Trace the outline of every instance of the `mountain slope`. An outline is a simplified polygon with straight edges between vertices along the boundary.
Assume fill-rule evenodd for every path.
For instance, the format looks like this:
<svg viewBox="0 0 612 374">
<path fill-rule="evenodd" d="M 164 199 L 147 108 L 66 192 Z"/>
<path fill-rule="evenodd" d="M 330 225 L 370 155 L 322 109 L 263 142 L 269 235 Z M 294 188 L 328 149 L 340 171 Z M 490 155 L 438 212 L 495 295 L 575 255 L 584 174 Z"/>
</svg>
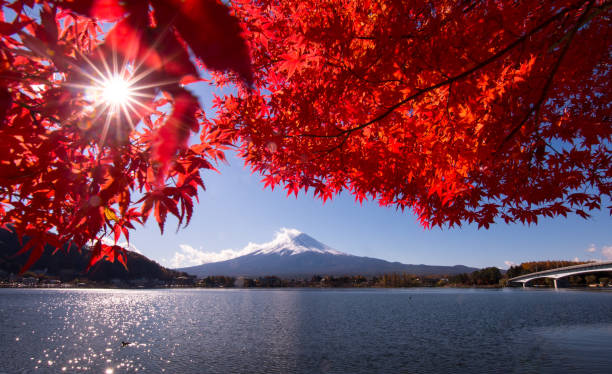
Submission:
<svg viewBox="0 0 612 374">
<path fill-rule="evenodd" d="M 75 278 L 84 279 L 100 282 L 108 282 L 112 279 L 130 280 L 142 278 L 157 279 L 167 281 L 183 275 L 176 271 L 165 268 L 144 256 L 135 252 L 126 251 L 128 271 L 117 260 L 113 263 L 106 261 L 101 261 L 94 265 L 90 270 L 86 272 L 91 252 L 87 247 L 80 250 L 76 247 L 71 248 L 68 252 L 62 250 L 53 255 L 54 247 L 46 246 L 43 255 L 32 267 L 32 271 L 46 270 L 47 275 L 60 277 L 65 281 L 69 281 Z M 4 229 L 0 229 L 0 271 L 17 274 L 28 258 L 28 254 L 14 256 L 22 247 L 16 235 L 12 232 Z"/>
<path fill-rule="evenodd" d="M 374 275 L 393 272 L 420 275 L 451 275 L 460 273 L 471 272 L 478 269 L 460 265 L 448 266 L 410 265 L 373 258 L 354 256 L 335 250 L 304 233 L 290 229 L 283 229 L 272 242 L 261 244 L 250 244 L 241 252 L 245 255 L 228 260 L 179 269 L 178 270 L 202 277 L 212 275 L 241 276 L 257 276 L 274 275 L 282 277 L 291 277 L 319 275 Z"/>
</svg>

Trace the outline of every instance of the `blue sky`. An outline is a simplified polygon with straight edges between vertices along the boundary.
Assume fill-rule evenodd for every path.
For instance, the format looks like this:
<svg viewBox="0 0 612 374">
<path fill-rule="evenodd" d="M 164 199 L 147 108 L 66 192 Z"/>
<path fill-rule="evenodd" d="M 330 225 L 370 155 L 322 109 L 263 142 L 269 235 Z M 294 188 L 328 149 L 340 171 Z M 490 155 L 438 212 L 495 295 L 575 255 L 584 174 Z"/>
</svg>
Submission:
<svg viewBox="0 0 612 374">
<path fill-rule="evenodd" d="M 375 257 L 403 263 L 449 265 L 461 264 L 479 267 L 494 266 L 506 268 L 508 264 L 532 260 L 559 259 L 612 259 L 612 217 L 605 211 L 598 212 L 588 221 L 572 215 L 568 218 L 542 219 L 537 226 L 496 224 L 487 230 L 478 230 L 475 225 L 466 225 L 461 228 L 424 230 L 409 210 L 403 213 L 391 208 L 380 207 L 374 202 L 355 203 L 352 196 L 344 194 L 325 204 L 311 196 L 287 197 L 282 190 L 264 190 L 258 175 L 252 175 L 235 156 L 228 154 L 229 165 L 219 165 L 220 174 L 204 170 L 203 177 L 208 191 L 200 193 L 200 202 L 195 208 L 194 216 L 189 226 L 176 232 L 176 221 L 169 217 L 165 234 L 161 235 L 153 219 L 131 234 L 131 245 L 150 258 L 170 267 L 193 265 L 205 260 L 224 258 L 245 247 L 249 242 L 262 243 L 273 240 L 275 233 L 284 227 L 297 229 L 338 250 L 355 255 Z M 207 85 L 200 83 L 187 87 L 199 96 L 201 103 L 210 116 L 211 92 Z"/>
<path fill-rule="evenodd" d="M 195 207 L 193 219 L 189 226 L 176 232 L 176 221 L 169 217 L 164 235 L 160 234 L 157 224 L 152 220 L 131 234 L 131 244 L 147 256 L 167 266 L 188 266 L 215 259 L 222 259 L 243 248 L 250 242 L 261 243 L 271 241 L 282 227 L 297 229 L 338 250 L 355 255 L 381 258 L 387 260 L 415 264 L 451 265 L 460 264 L 479 267 L 494 266 L 506 268 L 508 264 L 532 260 L 559 259 L 612 259 L 612 219 L 606 211 L 597 212 L 589 221 L 573 216 L 566 218 L 543 219 L 535 226 L 497 224 L 486 230 L 471 225 L 450 229 L 423 229 L 412 213 L 397 211 L 393 208 L 379 207 L 376 202 L 356 203 L 351 195 L 343 194 L 324 204 L 309 195 L 287 197 L 283 189 L 263 189 L 260 175 L 252 175 L 235 155 L 228 154 L 229 165 L 219 165 L 220 174 L 208 171 L 202 173 L 207 190 L 200 193 L 200 203 Z M 204 83 L 189 86 L 199 97 L 205 109 L 210 109 L 211 92 Z"/>
</svg>

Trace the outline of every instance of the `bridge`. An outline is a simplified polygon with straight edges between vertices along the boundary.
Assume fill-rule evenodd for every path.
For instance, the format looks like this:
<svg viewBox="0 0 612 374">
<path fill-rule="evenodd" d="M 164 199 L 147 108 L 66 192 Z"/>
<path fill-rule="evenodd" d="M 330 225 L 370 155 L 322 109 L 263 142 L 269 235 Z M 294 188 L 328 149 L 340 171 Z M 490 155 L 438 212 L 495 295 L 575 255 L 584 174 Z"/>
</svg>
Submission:
<svg viewBox="0 0 612 374">
<path fill-rule="evenodd" d="M 612 261 L 606 261 L 602 262 L 594 262 L 577 265 L 530 273 L 530 274 L 523 275 L 509 279 L 508 282 L 521 282 L 524 288 L 528 282 L 535 279 L 546 278 L 553 279 L 555 289 L 558 288 L 557 280 L 561 278 L 574 275 L 587 273 L 612 271 Z"/>
</svg>

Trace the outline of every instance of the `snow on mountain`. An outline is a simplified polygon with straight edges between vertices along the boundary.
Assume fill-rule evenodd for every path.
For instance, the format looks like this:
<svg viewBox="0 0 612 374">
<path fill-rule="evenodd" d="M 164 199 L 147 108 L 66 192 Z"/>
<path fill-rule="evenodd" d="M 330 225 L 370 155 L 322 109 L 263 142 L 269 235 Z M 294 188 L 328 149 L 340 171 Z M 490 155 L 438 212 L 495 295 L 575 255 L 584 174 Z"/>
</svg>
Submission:
<svg viewBox="0 0 612 374">
<path fill-rule="evenodd" d="M 295 229 L 282 228 L 277 234 L 273 241 L 261 244 L 249 243 L 241 253 L 257 255 L 266 254 L 295 255 L 310 252 L 326 254 L 349 256 L 348 254 L 335 250 L 328 246 L 318 241 L 310 236 Z"/>
<path fill-rule="evenodd" d="M 315 275 L 372 275 L 395 272 L 400 273 L 404 272 L 417 275 L 437 274 L 446 275 L 470 272 L 477 269 L 460 265 L 452 266 L 409 265 L 375 258 L 355 256 L 335 250 L 308 235 L 297 230 L 284 228 L 279 231 L 271 242 L 260 244 L 250 243 L 242 250 L 235 253 L 240 255 L 227 260 L 183 268 L 178 270 L 202 277 L 213 275 L 238 276 L 261 276 L 274 275 L 282 277 L 308 276 Z"/>
</svg>

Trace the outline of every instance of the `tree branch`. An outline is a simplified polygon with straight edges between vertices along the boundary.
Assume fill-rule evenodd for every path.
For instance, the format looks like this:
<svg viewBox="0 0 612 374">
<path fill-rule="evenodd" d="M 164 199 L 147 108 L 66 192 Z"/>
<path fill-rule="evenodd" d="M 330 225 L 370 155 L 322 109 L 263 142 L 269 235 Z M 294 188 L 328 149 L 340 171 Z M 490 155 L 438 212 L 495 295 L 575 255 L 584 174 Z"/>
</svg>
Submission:
<svg viewBox="0 0 612 374">
<path fill-rule="evenodd" d="M 404 105 L 414 100 L 427 93 L 460 80 L 489 65 L 522 43 L 529 38 L 566 14 L 573 10 L 580 8 L 585 2 L 583 2 L 577 5 L 563 9 L 556 14 L 540 24 L 507 46 L 488 58 L 482 61 L 473 67 L 459 74 L 438 83 L 422 89 L 407 97 L 388 108 L 378 115 L 370 120 L 362 124 L 342 131 L 333 135 L 311 134 L 300 134 L 299 137 L 329 138 L 333 138 L 354 132 L 362 129 L 382 120 Z"/>
<path fill-rule="evenodd" d="M 511 139 L 512 139 L 525 124 L 534 112 L 536 122 L 539 115 L 539 111 L 541 106 L 545 100 L 554 78 L 560 66 L 562 61 L 570 46 L 578 30 L 583 24 L 584 20 L 588 17 L 593 2 L 589 1 L 587 8 L 581 16 L 568 35 L 562 39 L 565 43 L 558 58 L 550 72 L 539 99 L 533 107 L 528 112 L 523 119 L 503 140 L 495 153 L 497 154 L 506 144 Z"/>
</svg>

